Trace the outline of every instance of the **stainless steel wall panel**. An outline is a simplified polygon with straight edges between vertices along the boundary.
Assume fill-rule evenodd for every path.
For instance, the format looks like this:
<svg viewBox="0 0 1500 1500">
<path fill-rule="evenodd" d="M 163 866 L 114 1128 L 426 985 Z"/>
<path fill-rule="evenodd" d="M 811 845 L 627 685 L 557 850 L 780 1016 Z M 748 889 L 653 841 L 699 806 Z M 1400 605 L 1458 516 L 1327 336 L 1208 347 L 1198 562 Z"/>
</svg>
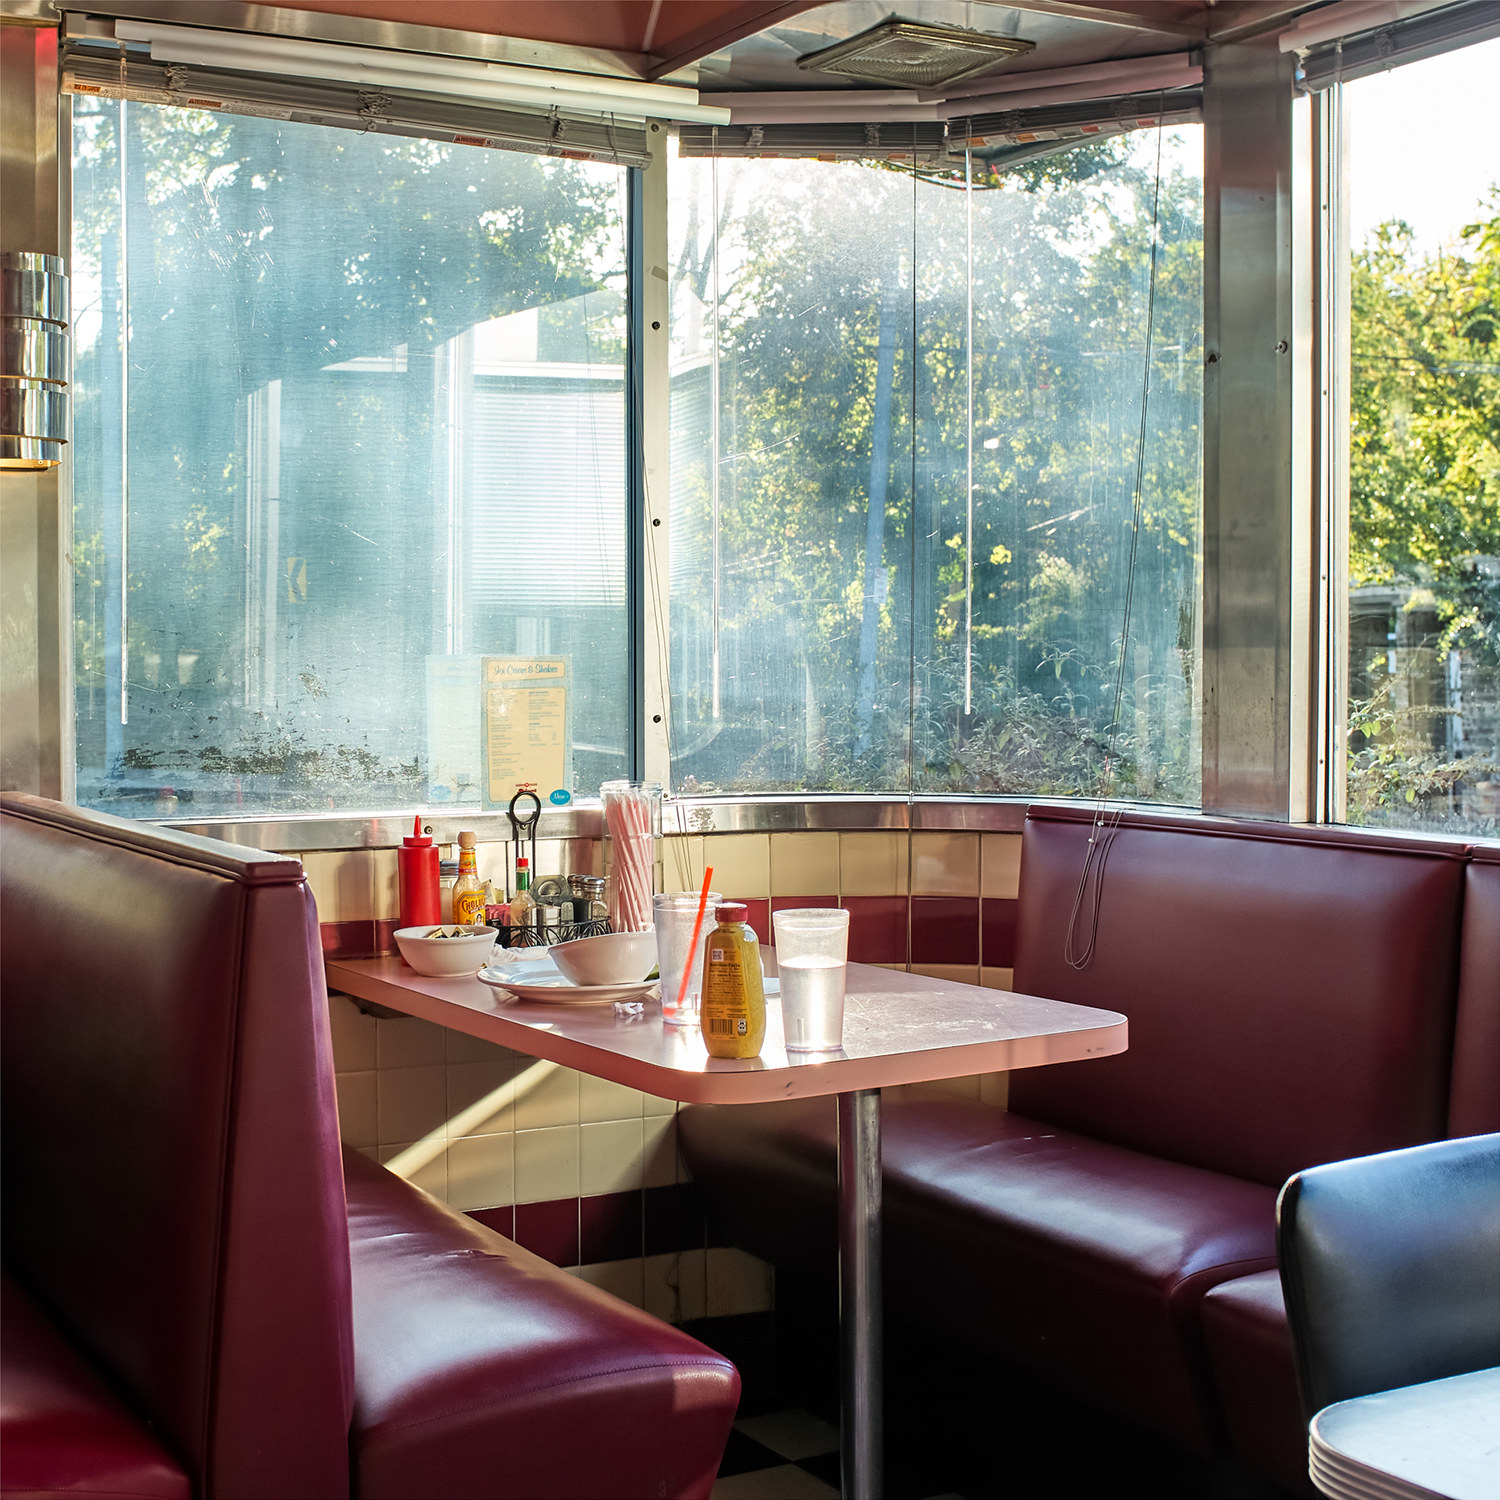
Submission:
<svg viewBox="0 0 1500 1500">
<path fill-rule="evenodd" d="M 1203 810 L 1286 820 L 1292 812 L 1291 700 L 1293 691 L 1291 636 L 1293 443 L 1292 138 L 1293 59 L 1279 52 L 1273 37 L 1207 49 L 1205 57 L 1205 257 L 1203 763 Z"/>
<path fill-rule="evenodd" d="M 65 465 L 42 471 L 0 471 L 0 788 L 63 797 L 71 788 L 71 738 L 63 721 L 64 640 L 69 611 L 66 520 L 61 501 L 67 478 Z M 0 28 L 0 250 L 66 255 L 60 209 L 56 29 L 9 18 Z"/>
</svg>

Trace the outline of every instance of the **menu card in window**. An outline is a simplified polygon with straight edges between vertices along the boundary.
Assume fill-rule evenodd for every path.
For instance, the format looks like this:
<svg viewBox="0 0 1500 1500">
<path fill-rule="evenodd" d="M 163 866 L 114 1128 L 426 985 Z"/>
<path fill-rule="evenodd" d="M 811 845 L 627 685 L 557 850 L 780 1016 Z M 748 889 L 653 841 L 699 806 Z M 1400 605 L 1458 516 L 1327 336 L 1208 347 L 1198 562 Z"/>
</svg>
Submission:
<svg viewBox="0 0 1500 1500">
<path fill-rule="evenodd" d="M 484 657 L 483 666 L 484 803 L 487 807 L 504 808 L 522 785 L 535 789 L 542 801 L 565 802 L 571 786 L 571 745 L 569 735 L 569 665 L 566 658 Z"/>
</svg>

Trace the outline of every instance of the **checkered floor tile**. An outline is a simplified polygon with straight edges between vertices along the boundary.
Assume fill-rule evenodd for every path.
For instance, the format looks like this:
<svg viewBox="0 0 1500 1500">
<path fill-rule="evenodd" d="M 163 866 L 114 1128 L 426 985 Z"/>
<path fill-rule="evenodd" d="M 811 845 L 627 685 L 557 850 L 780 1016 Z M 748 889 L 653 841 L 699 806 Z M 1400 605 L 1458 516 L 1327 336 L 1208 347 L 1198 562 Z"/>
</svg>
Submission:
<svg viewBox="0 0 1500 1500">
<path fill-rule="evenodd" d="M 734 1425 L 712 1494 L 712 1500 L 830 1500 L 839 1497 L 840 1465 L 838 1429 L 805 1411 L 789 1410 L 744 1418 Z M 932 1496 L 929 1500 L 962 1500 L 959 1496 Z"/>
</svg>

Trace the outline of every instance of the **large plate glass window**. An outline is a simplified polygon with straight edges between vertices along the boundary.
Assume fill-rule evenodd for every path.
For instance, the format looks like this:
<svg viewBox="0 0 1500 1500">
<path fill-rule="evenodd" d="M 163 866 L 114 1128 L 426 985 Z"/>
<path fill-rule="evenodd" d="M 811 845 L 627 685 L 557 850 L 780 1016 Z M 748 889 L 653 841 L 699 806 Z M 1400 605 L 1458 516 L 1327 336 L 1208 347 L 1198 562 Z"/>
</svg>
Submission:
<svg viewBox="0 0 1500 1500">
<path fill-rule="evenodd" d="M 672 776 L 677 789 L 1099 794 L 1196 805 L 1200 788 L 1197 692 L 1202 331 L 1201 128 L 1136 131 L 995 172 L 980 154 L 921 170 L 893 162 L 685 157 L 672 162 Z"/>
<path fill-rule="evenodd" d="M 625 169 L 605 164 L 81 95 L 74 97 L 74 276 L 78 313 L 74 557 L 79 801 L 141 815 L 211 816 L 481 803 L 484 758 L 481 664 L 489 656 L 566 662 L 572 792 L 627 772 L 624 384 Z"/>
<path fill-rule="evenodd" d="M 1495 129 L 1492 96 L 1500 61 L 1500 41 L 1488 41 L 1343 85 L 1350 225 L 1351 368 L 1350 372 L 1347 818 L 1350 822 L 1493 834 L 1500 820 L 1500 269 L 1500 134 Z"/>
</svg>

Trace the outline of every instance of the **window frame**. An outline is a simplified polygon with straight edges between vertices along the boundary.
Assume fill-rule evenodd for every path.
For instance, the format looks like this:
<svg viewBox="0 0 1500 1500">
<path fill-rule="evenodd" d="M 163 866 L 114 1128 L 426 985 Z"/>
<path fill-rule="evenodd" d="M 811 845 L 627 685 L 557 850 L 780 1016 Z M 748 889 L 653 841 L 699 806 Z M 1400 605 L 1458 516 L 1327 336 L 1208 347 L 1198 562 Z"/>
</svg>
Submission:
<svg viewBox="0 0 1500 1500">
<path fill-rule="evenodd" d="M 1276 378 L 1276 439 L 1251 457 L 1263 475 L 1273 470 L 1288 477 L 1265 488 L 1256 521 L 1276 530 L 1276 588 L 1260 592 L 1233 639 L 1204 631 L 1205 720 L 1202 812 L 1334 823 L 1343 811 L 1342 703 L 1347 694 L 1340 608 L 1348 571 L 1339 554 L 1340 515 L 1347 517 L 1347 462 L 1337 444 L 1347 437 L 1347 387 L 1330 378 L 1347 335 L 1347 293 L 1338 286 L 1348 240 L 1339 203 L 1340 116 L 1336 96 L 1300 101 L 1291 85 L 1292 57 L 1253 81 L 1241 65 L 1251 49 L 1277 46 L 1264 38 L 1210 46 L 1205 59 L 1206 195 L 1218 199 L 1213 212 L 1239 211 L 1244 176 L 1207 169 L 1243 119 L 1258 108 L 1280 110 L 1286 127 L 1256 168 L 1274 191 L 1257 232 L 1277 245 L 1275 264 L 1260 254 L 1260 311 L 1270 306 L 1287 345 L 1287 379 Z M 670 544 L 666 499 L 666 297 L 646 268 L 661 264 L 666 242 L 666 126 L 653 121 L 651 163 L 630 169 L 632 214 L 626 234 L 636 272 L 630 279 L 630 510 L 632 749 L 638 775 L 666 780 L 666 581 Z M 23 746 L 6 736 L 11 780 L 71 801 L 74 763 L 69 694 L 71 465 L 63 466 L 29 483 L 37 514 L 30 554 L 15 561 L 37 574 L 34 708 Z M 715 798 L 677 803 L 682 831 L 848 826 L 1017 827 L 1031 798 L 835 795 L 804 796 Z M 20 27 L 8 27 L 3 71 L 37 93 L 39 147 L 29 215 L 45 229 L 54 206 L 60 246 L 71 236 L 70 177 L 71 100 L 58 93 L 55 120 L 45 118 L 45 95 L 57 89 L 56 58 L 42 26 L 19 47 Z M 362 817 L 275 815 L 191 825 L 238 842 L 276 848 L 369 847 L 398 841 L 401 814 Z M 1255 600 L 1252 572 L 1227 564 L 1219 537 L 1205 535 L 1204 600 L 1235 586 Z M 588 806 L 548 814 L 544 836 L 589 836 L 598 814 Z M 1208 713 L 1236 700 L 1272 706 L 1243 714 L 1230 735 L 1207 733 Z M 1206 264 L 1205 315 L 1222 332 L 1223 274 L 1210 285 Z M 1210 462 L 1224 463 L 1223 442 L 1210 442 L 1205 391 L 1205 514 Z M 1221 391 L 1217 423 L 1223 428 L 1245 414 Z M 1207 347 L 1222 368 L 1234 356 L 1221 337 Z M 1271 685 L 1272 698 L 1243 691 L 1248 666 L 1251 680 Z M 1297 134 L 1292 119 L 1305 102 L 1310 122 Z"/>
</svg>

